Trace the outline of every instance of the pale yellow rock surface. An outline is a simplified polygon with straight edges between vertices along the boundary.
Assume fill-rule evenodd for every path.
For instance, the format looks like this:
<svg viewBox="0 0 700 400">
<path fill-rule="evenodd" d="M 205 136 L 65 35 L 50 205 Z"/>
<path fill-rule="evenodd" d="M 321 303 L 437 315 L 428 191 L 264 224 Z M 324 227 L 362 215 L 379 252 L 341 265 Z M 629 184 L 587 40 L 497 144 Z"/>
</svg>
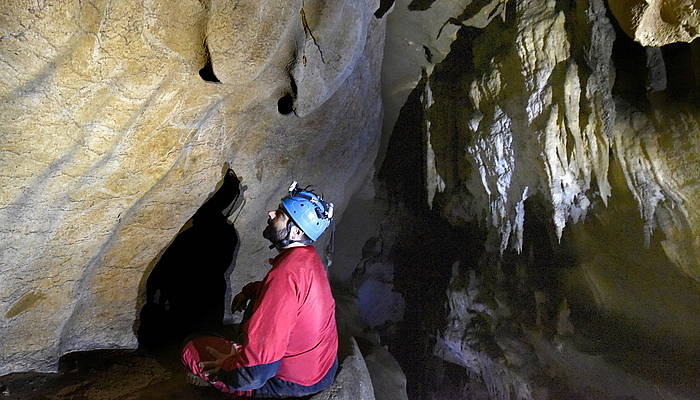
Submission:
<svg viewBox="0 0 700 400">
<path fill-rule="evenodd" d="M 607 339 L 617 345 L 610 350 L 625 349 L 631 333 L 647 348 L 656 348 L 651 361 L 655 369 L 683 376 L 693 364 L 689 362 L 700 350 L 700 284 L 697 222 L 698 174 L 700 163 L 697 158 L 698 136 L 697 113 L 680 104 L 655 110 L 653 117 L 618 100 L 614 145 L 615 158 L 610 173 L 613 194 L 607 208 L 599 207 L 586 222 L 572 226 L 568 240 L 575 252 L 575 268 L 562 271 L 562 289 L 578 307 L 595 310 L 614 324 L 617 335 Z M 594 327 L 605 332 L 605 328 L 592 325 L 579 327 L 589 331 Z"/>
<path fill-rule="evenodd" d="M 302 2 L 244 1 L 232 7 L 230 1 L 189 2 L 146 1 L 142 3 L 99 1 L 5 1 L 0 19 L 0 95 L 4 101 L 0 119 L 0 164 L 4 172 L 0 177 L 0 275 L 0 375 L 23 370 L 54 371 L 60 354 L 80 350 L 135 347 L 135 322 L 144 298 L 146 278 L 158 257 L 188 219 L 213 192 L 228 166 L 240 177 L 245 202 L 235 223 L 241 244 L 231 278 L 232 291 L 266 273 L 267 247 L 260 235 L 267 208 L 274 207 L 292 178 L 318 184 L 342 211 L 350 194 L 367 172 L 374 157 L 380 126 L 379 71 L 383 46 L 383 22 L 371 16 L 379 4 L 368 0 L 342 6 L 310 1 L 304 3 L 307 25 L 325 54 L 322 61 L 301 19 Z M 293 96 L 300 112 L 280 115 L 276 101 L 287 92 Z M 197 72 L 207 63 L 208 53 L 219 84 L 203 80 Z M 352 16 L 352 24 L 337 24 L 337 19 Z M 319 84 L 309 71 L 325 78 Z"/>
<path fill-rule="evenodd" d="M 676 42 L 689 42 L 700 36 L 700 3 L 696 0 L 607 0 L 610 9 L 624 31 L 636 41 L 645 46 L 653 46 L 657 47 Z"/>
</svg>

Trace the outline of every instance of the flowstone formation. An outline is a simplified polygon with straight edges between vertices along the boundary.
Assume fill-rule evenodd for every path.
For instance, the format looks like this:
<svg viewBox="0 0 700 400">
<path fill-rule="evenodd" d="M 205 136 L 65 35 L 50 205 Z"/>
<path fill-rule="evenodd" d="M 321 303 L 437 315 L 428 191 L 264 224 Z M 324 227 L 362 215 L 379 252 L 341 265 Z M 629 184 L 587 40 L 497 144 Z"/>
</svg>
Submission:
<svg viewBox="0 0 700 400">
<path fill-rule="evenodd" d="M 648 249 L 653 239 L 655 230 L 663 230 L 663 237 L 656 236 L 666 256 L 680 273 L 698 282 L 697 184 L 698 108 L 691 91 L 681 97 L 667 81 L 663 54 L 652 49 L 642 52 L 641 66 L 647 100 L 636 98 L 631 105 L 628 92 L 613 93 L 616 71 L 613 59 L 615 33 L 602 2 L 593 0 L 562 5 L 549 1 L 520 1 L 509 8 L 511 19 L 505 22 L 495 20 L 483 30 L 463 28 L 452 51 L 425 82 L 421 99 L 425 108 L 426 174 L 428 200 L 454 224 L 486 219 L 493 233 L 488 246 L 501 253 L 509 249 L 518 253 L 522 251 L 526 200 L 536 195 L 547 204 L 556 239 L 560 242 L 567 224 L 583 222 L 591 209 L 604 210 L 610 201 L 612 191 L 610 177 L 616 177 L 616 190 L 622 193 L 629 191 L 636 202 L 643 227 L 638 232 Z M 620 165 L 622 177 L 609 172 L 612 164 Z M 632 55 L 619 54 L 616 60 Z M 677 54 L 670 62 L 679 62 Z"/>
<path fill-rule="evenodd" d="M 462 52 L 435 74 L 443 74 L 426 84 L 424 98 L 429 124 L 426 129 L 426 138 L 434 165 L 427 165 L 430 196 L 441 191 L 449 193 L 446 197 L 465 201 L 441 207 L 450 219 L 456 221 L 487 216 L 490 224 L 499 231 L 498 247 L 501 253 L 510 245 L 519 252 L 522 245 L 524 202 L 539 191 L 552 203 L 554 224 L 559 238 L 568 220 L 576 221 L 584 217 L 593 198 L 606 202 L 610 191 L 607 179 L 609 137 L 614 110 L 611 94 L 612 81 L 610 57 L 614 33 L 605 15 L 605 8 L 601 1 L 578 2 L 565 12 L 553 2 L 542 1 L 516 3 L 510 10 L 512 20 L 506 23 L 496 20 L 482 31 L 464 30 Z M 458 68 L 465 59 L 470 61 L 457 82 L 449 81 L 450 68 Z M 455 142 L 460 146 L 462 152 L 454 153 Z M 452 108 L 448 113 L 443 111 L 445 106 Z"/>
<path fill-rule="evenodd" d="M 397 70 L 418 81 L 398 115 L 386 156 L 374 184 L 379 211 L 370 219 L 375 229 L 367 229 L 360 267 L 365 268 L 364 249 L 383 242 L 381 255 L 371 255 L 372 271 L 390 272 L 393 282 L 381 282 L 397 291 L 405 303 L 405 322 L 394 323 L 392 313 L 385 313 L 383 331 L 409 378 L 409 395 L 420 398 L 487 395 L 496 399 L 586 398 L 696 398 L 700 390 L 694 377 L 698 369 L 700 310 L 700 236 L 698 230 L 699 123 L 697 42 L 645 48 L 624 35 L 626 21 L 602 0 L 574 1 L 519 0 L 502 2 L 503 7 L 486 2 L 395 1 L 387 32 L 401 32 L 406 41 L 388 38 L 384 74 Z M 645 25 L 647 42 L 655 45 L 690 40 L 695 36 L 694 7 L 682 2 L 615 2 L 670 7 L 686 14 L 675 27 L 689 35 L 672 34 L 661 25 Z M 446 46 L 431 24 L 413 24 L 415 30 L 394 27 L 405 13 L 412 20 L 435 18 L 452 38 L 449 52 L 437 50 Z M 400 356 L 413 348 L 431 348 L 435 356 L 460 368 L 439 365 L 424 372 L 410 370 L 414 358 L 433 363 L 425 354 Z M 469 18 L 487 9 L 482 25 Z M 413 66 L 396 66 L 403 53 Z M 406 182 L 392 182 L 391 176 L 406 175 Z M 395 93 L 406 88 L 397 79 Z M 458 240 L 462 248 L 451 247 L 450 240 Z M 433 301 L 444 306 L 443 316 Z M 408 340 L 412 347 L 395 343 Z"/>
<path fill-rule="evenodd" d="M 459 0 L 423 1 L 395 0 L 387 18 L 387 36 L 382 77 L 382 94 L 385 106 L 383 129 L 384 133 L 383 150 L 394 127 L 401 108 L 406 101 L 409 94 L 417 85 L 425 73 L 430 76 L 435 65 L 439 64 L 450 51 L 450 46 L 457 36 L 457 32 L 461 26 L 485 27 L 495 18 L 504 18 L 507 1 L 501 0 L 492 0 L 484 2 L 463 1 Z"/>
<path fill-rule="evenodd" d="M 7 2 L 2 9 L 0 42 L 0 94 L 3 100 L 1 157 L 0 248 L 0 375 L 25 370 L 54 371 L 61 354 L 81 350 L 136 347 L 135 331 L 150 269 L 184 224 L 211 195 L 229 168 L 241 181 L 241 195 L 231 219 L 241 238 L 229 286 L 233 291 L 266 273 L 267 246 L 260 234 L 266 210 L 274 207 L 292 178 L 317 185 L 333 198 L 339 213 L 374 161 L 379 133 L 381 113 L 379 74 L 384 40 L 384 20 L 372 16 L 380 2 L 260 1 L 227 2 L 222 0 L 169 2 L 159 0 L 142 2 L 81 1 L 47 2 L 23 1 Z"/>
</svg>

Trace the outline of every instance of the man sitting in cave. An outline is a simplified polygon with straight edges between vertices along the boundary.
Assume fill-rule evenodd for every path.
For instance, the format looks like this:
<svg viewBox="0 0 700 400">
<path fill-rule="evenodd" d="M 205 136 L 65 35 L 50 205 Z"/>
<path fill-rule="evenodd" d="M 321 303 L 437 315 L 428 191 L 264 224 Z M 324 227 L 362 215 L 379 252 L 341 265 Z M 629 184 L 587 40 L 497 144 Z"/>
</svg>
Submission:
<svg viewBox="0 0 700 400">
<path fill-rule="evenodd" d="M 187 342 L 182 351 L 182 360 L 187 368 L 191 383 L 212 386 L 224 392 L 239 396 L 258 397 L 279 397 L 302 396 L 319 392 L 329 387 L 333 381 L 338 365 L 337 354 L 338 340 L 335 317 L 335 304 L 324 266 L 312 244 L 328 227 L 332 219 L 333 205 L 308 189 L 303 190 L 294 182 L 276 210 L 268 213 L 268 222 L 263 234 L 280 253 L 271 261 L 272 268 L 262 281 L 249 283 L 233 298 L 232 311 L 241 311 L 250 299 L 252 313 L 242 326 L 242 341 L 238 343 L 216 336 L 199 336 Z"/>
</svg>

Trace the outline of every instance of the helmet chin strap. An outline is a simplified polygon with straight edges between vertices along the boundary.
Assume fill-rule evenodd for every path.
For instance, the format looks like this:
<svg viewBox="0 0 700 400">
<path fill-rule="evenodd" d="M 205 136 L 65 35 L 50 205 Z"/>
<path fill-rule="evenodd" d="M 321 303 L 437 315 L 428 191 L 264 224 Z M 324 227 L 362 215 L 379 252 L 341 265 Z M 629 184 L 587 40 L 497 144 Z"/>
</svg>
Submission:
<svg viewBox="0 0 700 400">
<path fill-rule="evenodd" d="M 294 243 L 301 243 L 305 245 L 310 245 L 314 242 L 312 240 L 308 239 L 293 240 L 289 238 L 291 234 L 291 228 L 294 222 L 290 219 L 286 226 L 287 233 L 284 239 L 277 241 L 273 243 L 269 246 L 270 249 L 275 248 L 281 250 Z"/>
<path fill-rule="evenodd" d="M 312 241 L 307 239 L 297 240 L 284 239 L 282 240 L 277 242 L 269 246 L 270 249 L 275 248 L 279 250 L 281 250 L 294 243 L 301 243 L 305 245 L 310 245 L 314 242 Z"/>
</svg>

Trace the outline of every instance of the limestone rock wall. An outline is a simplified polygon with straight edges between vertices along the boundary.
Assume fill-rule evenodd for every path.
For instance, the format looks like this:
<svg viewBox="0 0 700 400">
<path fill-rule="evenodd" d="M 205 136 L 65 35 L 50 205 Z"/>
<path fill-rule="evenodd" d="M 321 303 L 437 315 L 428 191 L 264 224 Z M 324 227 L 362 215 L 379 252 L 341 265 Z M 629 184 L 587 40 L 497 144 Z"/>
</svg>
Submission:
<svg viewBox="0 0 700 400">
<path fill-rule="evenodd" d="M 0 95 L 4 101 L 0 119 L 0 187 L 0 276 L 0 375 L 23 370 L 54 371 L 60 355 L 77 350 L 136 347 L 135 326 L 150 270 L 176 233 L 213 191 L 229 167 L 241 180 L 243 201 L 234 223 L 241 241 L 230 284 L 232 291 L 266 273 L 267 247 L 260 235 L 268 209 L 274 207 L 292 179 L 318 184 L 341 212 L 350 194 L 369 170 L 376 151 L 381 115 L 379 74 L 384 37 L 384 21 L 372 16 L 379 2 L 261 1 L 169 1 L 117 2 L 101 1 L 17 1 L 4 4 L 0 26 Z M 286 96 L 289 101 L 278 108 L 278 100 Z M 198 73 L 209 64 L 211 73 Z"/>
<path fill-rule="evenodd" d="M 560 237 L 567 221 L 577 221 L 585 215 L 591 202 L 597 199 L 605 203 L 610 194 L 607 178 L 609 141 L 614 113 L 611 91 L 614 73 L 610 58 L 615 35 L 601 1 L 577 2 L 565 11 L 552 1 L 517 2 L 509 9 L 512 13 L 508 22 L 495 20 L 483 30 L 464 30 L 459 50 L 438 67 L 425 86 L 424 103 L 428 114 L 426 127 L 429 201 L 439 192 L 449 193 L 444 198 L 461 200 L 443 204 L 439 208 L 454 221 L 484 217 L 500 233 L 495 245 L 502 252 L 511 246 L 518 251 L 521 246 L 524 215 L 523 203 L 529 197 L 541 192 L 552 204 L 554 225 Z M 461 74 L 458 79 L 450 78 L 451 74 Z"/>
<path fill-rule="evenodd" d="M 407 127 L 420 123 L 422 178 L 394 189 L 387 176 L 380 173 L 377 187 L 387 186 L 399 194 L 388 210 L 423 226 L 395 228 L 404 235 L 384 249 L 398 285 L 406 285 L 406 279 L 422 279 L 428 272 L 414 270 L 413 259 L 434 256 L 422 266 L 444 272 L 451 264 L 427 249 L 411 252 L 413 234 L 421 236 L 424 247 L 449 247 L 450 236 L 434 227 L 444 223 L 462 230 L 461 245 L 452 255 L 452 279 L 447 290 L 446 319 L 432 345 L 437 356 L 480 377 L 491 398 L 695 398 L 700 390 L 693 377 L 698 368 L 700 309 L 697 217 L 698 147 L 698 71 L 697 43 L 645 48 L 617 31 L 608 11 L 624 25 L 614 7 L 645 3 L 644 7 L 674 7 L 691 21 L 695 6 L 687 2 L 621 2 L 575 1 L 519 0 L 489 10 L 483 25 L 463 16 L 490 2 L 463 2 L 435 18 L 457 28 L 448 53 L 439 52 L 434 65 L 427 60 L 415 61 L 422 74 L 402 110 L 392 133 L 413 141 Z M 694 39 L 697 22 L 673 26 L 689 34 L 670 33 L 668 26 L 645 24 L 644 42 L 632 34 L 637 42 L 655 46 Z M 439 11 L 436 1 L 410 2 L 409 6 L 396 1 L 393 13 L 419 14 Z M 386 156 L 402 168 L 416 166 L 398 159 L 413 157 L 399 145 Z M 427 299 L 408 290 L 399 289 L 409 311 Z M 429 41 L 412 43 L 412 49 L 436 49 L 433 35 Z M 402 48 L 386 49 L 385 75 L 394 69 L 391 52 Z M 383 221 L 377 231 L 381 240 L 396 223 Z M 415 183 L 423 185 L 427 210 L 413 203 L 423 201 Z M 417 41 L 427 31 L 411 33 Z M 436 229 L 442 236 L 435 239 L 428 237 Z M 407 328 L 396 336 L 415 334 Z"/>
<path fill-rule="evenodd" d="M 700 36 L 700 4 L 693 0 L 607 0 L 610 9 L 622 28 L 629 36 L 643 45 L 656 47 L 676 42 L 689 42 Z"/>
<path fill-rule="evenodd" d="M 625 181 L 618 189 L 632 193 L 643 222 L 639 233 L 649 246 L 654 230 L 661 230 L 663 251 L 681 273 L 698 282 L 698 243 L 696 194 L 698 129 L 696 98 L 676 96 L 666 82 L 666 68 L 660 51 L 646 51 L 648 100 L 642 99 L 631 104 L 624 97 L 612 95 L 616 72 L 612 54 L 615 35 L 602 1 L 574 2 L 568 8 L 549 1 L 518 1 L 509 9 L 511 21 L 494 20 L 484 30 L 463 28 L 451 52 L 426 80 L 421 101 L 426 110 L 425 131 L 426 182 L 429 202 L 453 222 L 486 221 L 494 233 L 489 245 L 502 253 L 508 249 L 521 251 L 526 199 L 541 194 L 546 200 L 559 241 L 567 224 L 584 221 L 589 210 L 605 208 L 611 196 L 610 165 L 614 162 L 621 165 Z M 697 84 L 683 79 L 691 87 Z"/>
<path fill-rule="evenodd" d="M 401 109 L 410 93 L 417 85 L 424 74 L 431 75 L 435 65 L 439 64 L 450 51 L 450 46 L 457 36 L 458 29 L 463 26 L 485 27 L 492 19 L 505 17 L 506 2 L 502 0 L 492 0 L 485 2 L 477 2 L 458 0 L 444 0 L 421 5 L 409 0 L 395 0 L 387 18 L 387 39 L 385 47 L 385 62 L 382 74 L 382 94 L 385 104 L 383 145 L 381 150 L 385 150 Z M 381 152 L 378 165 L 383 158 Z"/>
<path fill-rule="evenodd" d="M 700 162 L 700 109 L 695 104 L 676 101 L 672 97 L 652 98 L 651 112 L 642 112 L 623 100 L 618 101 L 619 112 L 614 137 L 614 148 L 619 157 L 627 185 L 645 222 L 645 246 L 649 247 L 651 238 L 655 231 L 665 254 L 681 273 L 700 284 L 700 208 L 700 189 L 697 184 Z"/>
</svg>

